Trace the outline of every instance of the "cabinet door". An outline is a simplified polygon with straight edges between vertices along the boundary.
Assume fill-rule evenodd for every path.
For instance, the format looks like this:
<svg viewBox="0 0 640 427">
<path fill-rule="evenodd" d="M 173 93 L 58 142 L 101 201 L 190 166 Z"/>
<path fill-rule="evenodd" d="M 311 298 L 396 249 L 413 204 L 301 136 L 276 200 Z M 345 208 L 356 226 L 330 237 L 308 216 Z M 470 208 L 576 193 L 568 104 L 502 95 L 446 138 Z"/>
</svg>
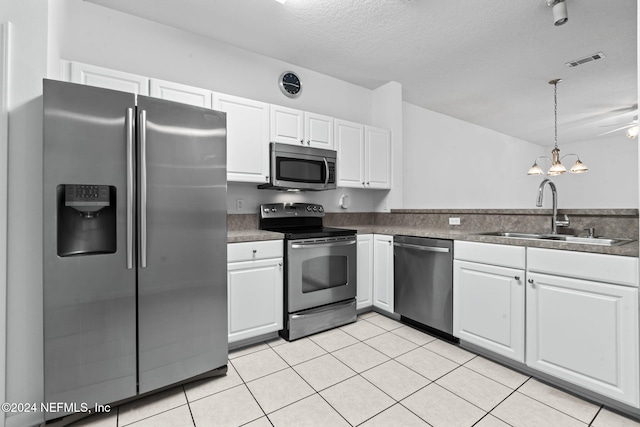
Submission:
<svg viewBox="0 0 640 427">
<path fill-rule="evenodd" d="M 638 340 L 638 292 L 636 288 L 528 272 L 526 311 L 527 327 L 527 364 L 540 371 L 633 406 L 637 408 L 639 403 Z"/>
<path fill-rule="evenodd" d="M 304 114 L 304 136 L 305 144 L 309 146 L 326 149 L 334 149 L 334 126 L 332 117 L 306 112 Z"/>
<path fill-rule="evenodd" d="M 374 289 L 373 294 L 374 300 L 373 305 L 382 309 L 390 313 L 394 313 L 393 250 L 393 237 L 384 235 L 374 235 L 374 260 L 373 277 Z"/>
<path fill-rule="evenodd" d="M 137 95 L 149 95 L 149 79 L 145 77 L 101 67 L 75 62 L 70 62 L 71 71 L 70 76 L 71 82 L 115 90 L 133 93 Z"/>
<path fill-rule="evenodd" d="M 206 108 L 212 108 L 212 93 L 210 90 L 194 87 L 172 82 L 155 79 L 150 79 L 150 96 L 172 101 L 196 106 Z"/>
<path fill-rule="evenodd" d="M 335 140 L 337 152 L 337 187 L 344 187 L 364 188 L 365 180 L 365 173 L 364 154 L 365 150 L 364 139 L 364 126 L 359 124 L 336 119 L 335 122 Z"/>
<path fill-rule="evenodd" d="M 263 183 L 268 181 L 269 167 L 269 104 L 224 94 L 214 93 L 213 100 L 213 108 L 227 113 L 227 177 L 228 181 Z"/>
<path fill-rule="evenodd" d="M 517 361 L 524 363 L 525 317 L 525 298 L 524 271 L 484 264 L 455 260 L 453 275 L 453 335 L 463 340 Z"/>
<path fill-rule="evenodd" d="M 378 189 L 391 189 L 391 136 L 388 130 L 374 128 L 369 126 L 365 126 L 365 184 L 367 188 Z"/>
<path fill-rule="evenodd" d="M 270 105 L 270 138 L 272 142 L 278 142 L 299 145 L 306 144 L 304 140 L 304 114 L 302 111 L 280 106 Z"/>
<path fill-rule="evenodd" d="M 283 326 L 283 279 L 282 258 L 274 259 L 229 263 L 227 276 L 228 286 L 228 316 L 229 334 L 228 339 L 230 343 L 280 330 Z"/>
<path fill-rule="evenodd" d="M 357 309 L 364 309 L 373 305 L 373 269 L 374 257 L 373 234 L 357 235 Z"/>
</svg>

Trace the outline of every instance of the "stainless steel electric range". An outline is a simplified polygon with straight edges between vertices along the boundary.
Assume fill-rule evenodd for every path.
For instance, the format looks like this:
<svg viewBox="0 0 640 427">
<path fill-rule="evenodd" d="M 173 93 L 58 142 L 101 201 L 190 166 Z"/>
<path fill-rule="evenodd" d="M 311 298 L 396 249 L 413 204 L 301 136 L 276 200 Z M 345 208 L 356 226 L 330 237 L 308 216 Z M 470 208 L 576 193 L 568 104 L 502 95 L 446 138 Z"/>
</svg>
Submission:
<svg viewBox="0 0 640 427">
<path fill-rule="evenodd" d="M 357 249 L 356 230 L 324 227 L 321 222 L 325 212 L 321 205 L 304 203 L 278 203 L 260 205 L 259 229 L 279 232 L 285 234 L 285 257 L 284 328 L 279 335 L 290 341 L 356 321 Z"/>
</svg>

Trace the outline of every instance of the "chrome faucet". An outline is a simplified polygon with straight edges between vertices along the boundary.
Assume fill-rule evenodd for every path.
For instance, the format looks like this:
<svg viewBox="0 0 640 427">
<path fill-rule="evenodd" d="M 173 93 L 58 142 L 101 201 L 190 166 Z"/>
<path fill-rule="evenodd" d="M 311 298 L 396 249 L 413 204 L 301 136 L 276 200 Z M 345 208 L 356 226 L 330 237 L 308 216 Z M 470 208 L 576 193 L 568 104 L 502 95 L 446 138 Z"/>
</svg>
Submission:
<svg viewBox="0 0 640 427">
<path fill-rule="evenodd" d="M 544 186 L 548 183 L 551 189 L 552 193 L 552 234 L 557 234 L 557 227 L 568 227 L 570 224 L 569 218 L 565 214 L 563 220 L 558 220 L 557 215 L 557 190 L 555 184 L 551 180 L 547 178 L 542 181 L 539 187 L 538 191 L 538 195 L 536 205 L 538 207 L 542 207 L 543 199 L 543 194 Z"/>
</svg>

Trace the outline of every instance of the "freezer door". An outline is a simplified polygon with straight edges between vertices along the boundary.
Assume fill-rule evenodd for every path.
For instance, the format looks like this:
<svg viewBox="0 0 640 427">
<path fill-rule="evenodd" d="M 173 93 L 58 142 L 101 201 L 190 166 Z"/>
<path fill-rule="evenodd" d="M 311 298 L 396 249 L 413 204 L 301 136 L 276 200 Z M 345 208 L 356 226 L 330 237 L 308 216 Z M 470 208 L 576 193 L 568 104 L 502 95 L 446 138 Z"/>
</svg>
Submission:
<svg viewBox="0 0 640 427">
<path fill-rule="evenodd" d="M 139 394 L 187 379 L 227 364 L 226 207 L 226 117 L 224 113 L 148 97 L 138 96 L 138 204 L 139 208 L 138 309 Z"/>
<path fill-rule="evenodd" d="M 46 402 L 63 402 L 75 405 L 113 402 L 136 395 L 136 365 L 135 306 L 136 270 L 127 268 L 127 256 L 132 254 L 132 244 L 127 248 L 127 235 L 134 232 L 133 225 L 127 226 L 127 209 L 135 207 L 127 202 L 127 196 L 132 194 L 127 188 L 127 134 L 132 145 L 135 134 L 127 117 L 133 117 L 135 107 L 133 94 L 45 79 L 43 91 L 44 118 L 43 169 L 43 222 L 44 396 Z M 45 414 L 46 420 L 63 416 L 65 411 Z M 100 190 L 96 195 L 100 200 L 91 200 L 90 189 Z M 69 195 L 78 197 L 71 201 Z"/>
</svg>

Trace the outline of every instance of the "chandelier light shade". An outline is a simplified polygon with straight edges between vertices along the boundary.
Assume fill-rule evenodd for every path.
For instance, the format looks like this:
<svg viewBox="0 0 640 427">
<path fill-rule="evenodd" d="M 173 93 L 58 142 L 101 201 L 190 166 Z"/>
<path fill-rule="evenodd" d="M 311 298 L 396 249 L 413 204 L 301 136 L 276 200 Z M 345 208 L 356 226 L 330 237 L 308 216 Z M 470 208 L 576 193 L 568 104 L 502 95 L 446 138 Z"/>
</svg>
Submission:
<svg viewBox="0 0 640 427">
<path fill-rule="evenodd" d="M 571 153 L 560 157 L 560 151 L 558 147 L 557 130 L 558 132 L 557 119 L 557 85 L 562 79 L 555 79 L 548 82 L 554 85 L 554 131 L 555 141 L 554 148 L 552 151 L 552 157 L 542 156 L 538 157 L 528 172 L 528 175 L 543 175 L 544 172 L 537 162 L 541 159 L 546 159 L 552 164 L 546 175 L 555 176 L 566 173 L 566 168 L 562 163 L 562 159 L 568 156 L 575 156 L 577 159 L 575 163 L 570 169 L 570 173 L 584 173 L 588 171 L 588 169 L 581 161 L 577 154 Z"/>
</svg>

